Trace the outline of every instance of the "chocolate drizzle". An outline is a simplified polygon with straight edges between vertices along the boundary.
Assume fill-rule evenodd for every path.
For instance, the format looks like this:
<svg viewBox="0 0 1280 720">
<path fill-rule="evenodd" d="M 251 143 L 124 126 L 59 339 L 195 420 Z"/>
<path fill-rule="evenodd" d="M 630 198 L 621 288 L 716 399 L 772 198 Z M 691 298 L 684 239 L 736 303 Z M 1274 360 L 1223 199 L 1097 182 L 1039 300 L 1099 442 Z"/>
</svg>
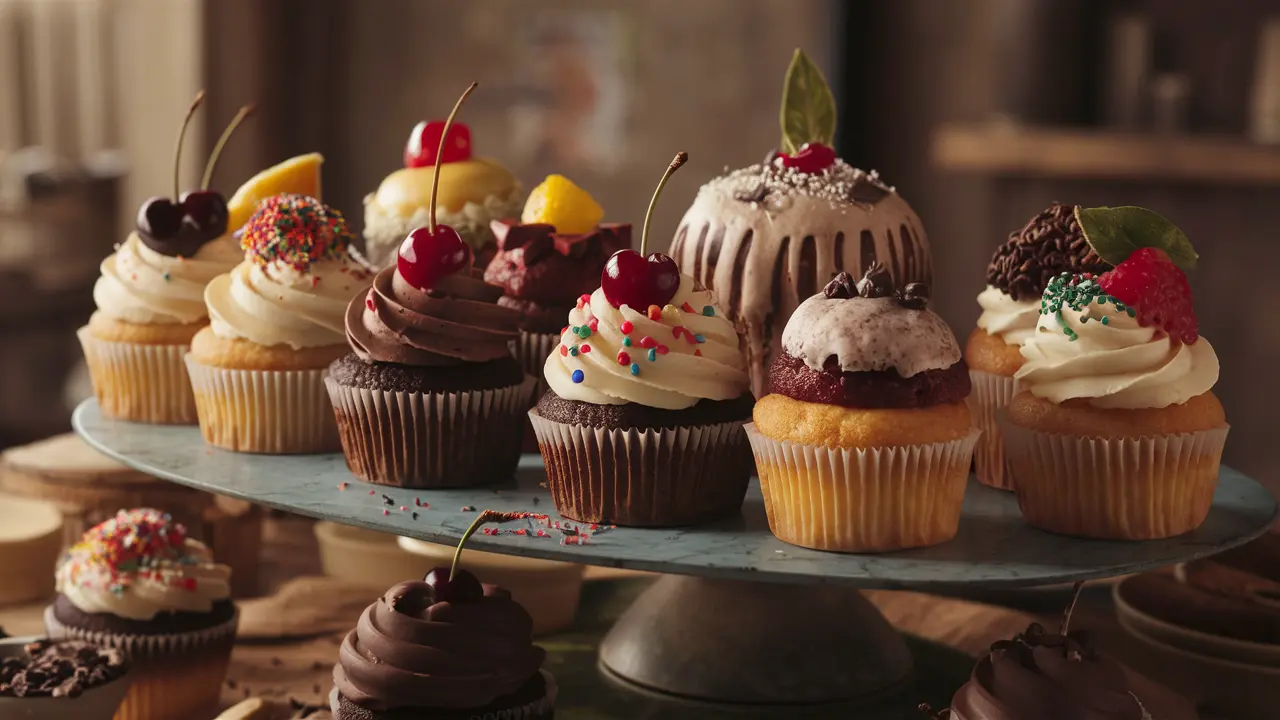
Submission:
<svg viewBox="0 0 1280 720">
<path fill-rule="evenodd" d="M 1110 270 L 1111 266 L 1097 256 L 1089 245 L 1075 217 L 1075 206 L 1056 203 L 1035 216 L 1020 231 L 1010 234 L 1009 239 L 996 250 L 989 264 L 986 279 L 988 284 L 997 288 L 1019 301 L 1033 301 L 1039 298 L 1050 281 L 1062 272 L 1098 274 Z"/>
</svg>

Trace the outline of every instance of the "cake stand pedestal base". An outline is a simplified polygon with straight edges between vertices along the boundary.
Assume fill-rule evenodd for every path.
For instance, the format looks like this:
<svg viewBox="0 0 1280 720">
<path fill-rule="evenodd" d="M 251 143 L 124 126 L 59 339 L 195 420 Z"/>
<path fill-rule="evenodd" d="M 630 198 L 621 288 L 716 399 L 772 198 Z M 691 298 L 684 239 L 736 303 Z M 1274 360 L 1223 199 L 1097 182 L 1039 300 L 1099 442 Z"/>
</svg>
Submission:
<svg viewBox="0 0 1280 720">
<path fill-rule="evenodd" d="M 667 575 L 656 581 L 624 612 L 600 644 L 601 667 L 613 678 L 641 690 L 676 698 L 721 704 L 760 706 L 815 705 L 875 700 L 907 684 L 912 676 L 912 657 L 901 636 L 866 598 L 856 589 L 823 585 L 807 586 Z"/>
</svg>

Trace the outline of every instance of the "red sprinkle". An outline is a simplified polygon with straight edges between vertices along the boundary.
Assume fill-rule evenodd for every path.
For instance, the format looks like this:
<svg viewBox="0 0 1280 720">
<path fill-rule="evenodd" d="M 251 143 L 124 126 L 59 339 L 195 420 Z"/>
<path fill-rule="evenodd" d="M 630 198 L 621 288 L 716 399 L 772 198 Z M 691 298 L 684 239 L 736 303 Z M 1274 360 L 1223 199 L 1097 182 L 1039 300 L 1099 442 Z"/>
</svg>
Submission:
<svg viewBox="0 0 1280 720">
<path fill-rule="evenodd" d="M 383 509 L 382 513 L 384 516 L 388 516 L 389 515 L 389 511 L 385 509 Z"/>
<path fill-rule="evenodd" d="M 370 310 L 375 310 L 375 306 L 373 298 L 373 294 L 372 289 L 366 296 L 366 307 Z"/>
<path fill-rule="evenodd" d="M 672 334 L 674 338 L 679 339 L 684 328 L 683 326 L 676 326 L 672 328 Z"/>
<path fill-rule="evenodd" d="M 515 534 L 520 535 L 527 535 L 527 530 L 523 528 L 519 528 L 514 531 Z"/>
<path fill-rule="evenodd" d="M 559 349 L 560 349 L 560 354 L 563 356 L 568 356 L 568 348 L 567 346 L 562 344 Z"/>
<path fill-rule="evenodd" d="M 375 491 L 371 489 L 368 494 L 371 495 L 377 494 L 375 492 Z"/>
<path fill-rule="evenodd" d="M 579 347 L 581 353 L 586 354 L 591 352 L 591 346 L 588 344 L 584 344 Z"/>
<path fill-rule="evenodd" d="M 639 343 L 641 347 L 647 349 L 656 347 L 657 343 L 651 336 L 643 336 Z"/>
<path fill-rule="evenodd" d="M 345 482 L 340 482 L 337 487 L 341 491 L 343 491 L 348 487 L 349 483 Z"/>
<path fill-rule="evenodd" d="M 561 335 L 568 331 L 570 326 L 566 325 L 567 326 L 564 326 L 560 332 Z"/>
<path fill-rule="evenodd" d="M 684 312 L 694 314 L 694 310 L 687 301 L 682 304 L 681 308 Z"/>
<path fill-rule="evenodd" d="M 658 354 L 663 355 L 668 354 L 669 350 L 668 346 L 661 344 L 656 345 L 656 350 Z"/>
<path fill-rule="evenodd" d="M 631 361 L 630 357 L 628 353 L 624 351 L 620 351 L 617 356 L 617 360 L 620 365 L 630 365 Z"/>
<path fill-rule="evenodd" d="M 660 321 L 662 316 L 662 309 L 656 305 L 650 305 L 647 312 L 649 319 L 655 321 Z"/>
<path fill-rule="evenodd" d="M 620 326 L 620 330 L 625 334 L 630 334 L 634 329 L 634 324 L 630 321 L 623 321 Z"/>
<path fill-rule="evenodd" d="M 698 357 L 702 357 L 702 353 L 700 349 L 695 349 L 695 351 L 694 355 Z"/>
<path fill-rule="evenodd" d="M 421 507 L 421 502 L 419 498 L 414 498 L 415 506 Z"/>
<path fill-rule="evenodd" d="M 403 506 L 403 505 L 399 507 L 399 509 L 402 513 L 403 512 L 407 511 L 407 506 Z"/>
<path fill-rule="evenodd" d="M 184 579 L 184 586 L 186 590 L 194 592 L 197 588 L 197 582 L 195 578 L 188 577 Z"/>
<path fill-rule="evenodd" d="M 598 318 L 593 317 L 587 322 L 588 326 L 592 331 L 593 333 L 598 331 Z"/>
</svg>

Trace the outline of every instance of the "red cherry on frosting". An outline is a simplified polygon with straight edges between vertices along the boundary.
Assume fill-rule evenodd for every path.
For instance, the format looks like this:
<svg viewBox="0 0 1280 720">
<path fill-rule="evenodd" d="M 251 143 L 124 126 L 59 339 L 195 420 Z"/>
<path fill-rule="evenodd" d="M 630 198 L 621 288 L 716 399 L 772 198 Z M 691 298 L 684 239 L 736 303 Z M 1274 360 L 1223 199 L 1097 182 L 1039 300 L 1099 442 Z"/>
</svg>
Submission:
<svg viewBox="0 0 1280 720">
<path fill-rule="evenodd" d="M 462 239 L 456 230 L 447 225 L 437 224 L 434 233 L 425 227 L 414 229 L 400 245 L 397 264 L 398 272 L 410 285 L 421 290 L 430 289 L 441 278 L 469 268 L 473 261 L 473 251 Z"/>
<path fill-rule="evenodd" d="M 834 164 L 837 157 L 835 152 L 831 147 L 818 143 L 806 143 L 795 153 L 790 155 L 783 153 L 779 155 L 785 167 L 795 169 L 802 173 L 813 174 L 819 173 Z"/>
<path fill-rule="evenodd" d="M 417 124 L 411 132 L 404 151 L 404 165 L 408 168 L 428 167 L 437 164 L 436 155 L 446 123 L 441 121 L 422 121 Z M 471 158 L 471 134 L 468 125 L 456 122 L 449 128 L 449 141 L 444 146 L 441 156 L 440 163 L 447 163 L 464 161 Z"/>
<path fill-rule="evenodd" d="M 624 304 L 642 312 L 651 305 L 663 307 L 673 298 L 680 284 L 680 274 L 678 266 L 672 258 L 662 253 L 652 253 L 646 258 L 636 250 L 624 249 L 613 254 L 607 262 L 601 277 L 601 286 L 606 299 L 615 307 L 620 307 Z"/>
<path fill-rule="evenodd" d="M 458 569 L 450 579 L 451 567 L 435 567 L 424 576 L 424 582 L 432 588 L 434 602 L 474 602 L 484 597 L 484 590 L 478 579 L 471 573 L 466 570 Z"/>
</svg>

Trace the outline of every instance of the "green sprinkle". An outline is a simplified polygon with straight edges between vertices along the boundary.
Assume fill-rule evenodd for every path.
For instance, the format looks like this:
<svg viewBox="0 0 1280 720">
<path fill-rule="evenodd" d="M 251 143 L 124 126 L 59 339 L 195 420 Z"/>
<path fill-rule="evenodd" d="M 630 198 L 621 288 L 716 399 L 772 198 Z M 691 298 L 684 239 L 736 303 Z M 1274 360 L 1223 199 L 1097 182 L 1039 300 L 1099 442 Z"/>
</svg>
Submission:
<svg viewBox="0 0 1280 720">
<path fill-rule="evenodd" d="M 632 347 L 632 340 L 630 336 L 624 336 L 623 341 L 623 345 L 627 347 Z"/>
<path fill-rule="evenodd" d="M 650 348 L 647 353 L 648 360 L 652 362 L 656 360 L 656 348 Z"/>
<path fill-rule="evenodd" d="M 713 317 L 715 316 L 715 308 L 710 305 L 706 305 L 702 310 L 702 316 Z"/>
<path fill-rule="evenodd" d="M 577 346 L 574 346 L 569 349 L 569 355 L 576 357 L 579 355 L 579 350 Z"/>
<path fill-rule="evenodd" d="M 1104 325 L 1109 325 L 1109 316 L 1105 316 L 1101 318 L 1101 323 Z"/>
<path fill-rule="evenodd" d="M 578 330 L 578 334 L 580 338 L 584 339 L 588 339 L 592 334 L 590 327 L 583 325 Z"/>
</svg>

